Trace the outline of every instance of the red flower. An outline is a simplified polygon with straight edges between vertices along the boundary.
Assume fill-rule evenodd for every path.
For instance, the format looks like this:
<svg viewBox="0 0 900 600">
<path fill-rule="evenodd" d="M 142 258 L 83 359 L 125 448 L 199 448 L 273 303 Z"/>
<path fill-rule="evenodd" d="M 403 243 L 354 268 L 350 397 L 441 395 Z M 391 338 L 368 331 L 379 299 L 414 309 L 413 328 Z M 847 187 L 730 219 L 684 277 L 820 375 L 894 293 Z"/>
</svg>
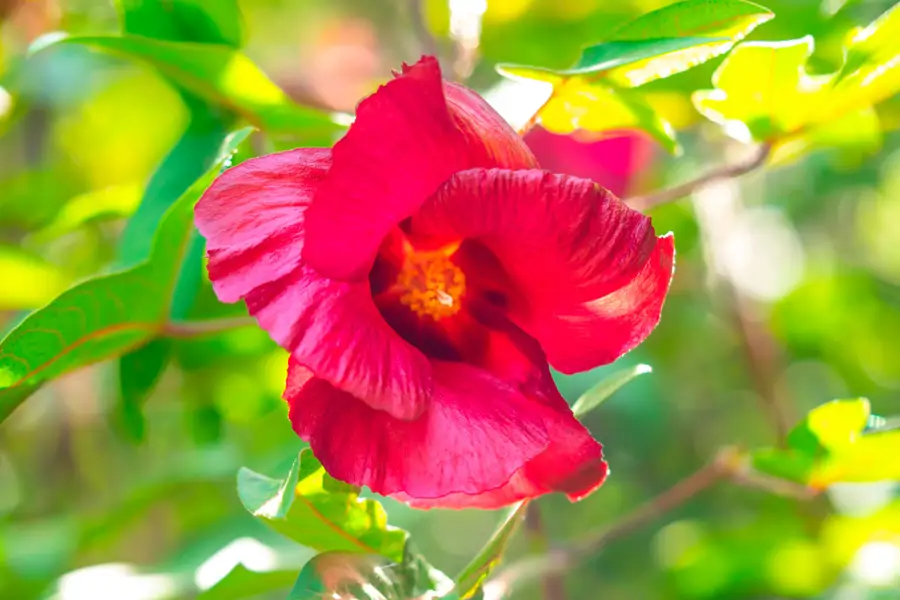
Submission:
<svg viewBox="0 0 900 600">
<path fill-rule="evenodd" d="M 422 506 L 492 508 L 556 490 L 578 499 L 601 484 L 607 472 L 600 446 L 574 417 L 552 381 L 547 363 L 568 374 L 611 362 L 640 343 L 656 325 L 673 271 L 673 237 L 656 238 L 650 221 L 589 180 L 542 172 L 525 144 L 479 96 L 464 87 L 442 81 L 437 60 L 425 57 L 359 104 L 355 123 L 333 149 L 303 148 L 250 160 L 224 173 L 203 196 L 196 208 L 196 224 L 208 242 L 209 274 L 219 298 L 229 303 L 243 298 L 258 321 L 291 355 L 285 394 L 293 426 L 334 477 Z"/>
</svg>

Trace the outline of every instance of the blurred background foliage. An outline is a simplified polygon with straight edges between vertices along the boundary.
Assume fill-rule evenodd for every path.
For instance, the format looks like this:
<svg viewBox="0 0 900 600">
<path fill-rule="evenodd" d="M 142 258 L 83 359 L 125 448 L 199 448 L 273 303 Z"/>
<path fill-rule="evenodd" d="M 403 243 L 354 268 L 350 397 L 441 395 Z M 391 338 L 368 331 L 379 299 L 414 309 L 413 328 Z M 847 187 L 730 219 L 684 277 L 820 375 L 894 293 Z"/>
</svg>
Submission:
<svg viewBox="0 0 900 600">
<path fill-rule="evenodd" d="M 878 415 L 900 414 L 900 134 L 900 100 L 888 97 L 873 107 L 881 127 L 848 126 L 833 144 L 651 211 L 658 232 L 674 231 L 678 250 L 677 275 L 659 327 L 646 343 L 613 366 L 557 380 L 572 402 L 607 373 L 643 362 L 654 367 L 585 418 L 603 444 L 613 473 L 599 492 L 577 505 L 553 496 L 540 501 L 550 537 L 560 541 L 605 524 L 697 468 L 725 445 L 770 446 L 811 408 L 833 398 L 867 396 Z M 290 429 L 281 395 L 287 358 L 256 328 L 246 327 L 194 339 L 156 340 L 126 358 L 75 371 L 43 387 L 0 426 L 0 597 L 16 600 L 51 596 L 63 600 L 181 598 L 282 598 L 311 552 L 289 542 L 249 517 L 235 492 L 235 474 L 241 466 L 281 477 L 303 445 Z M 170 183 L 150 179 L 176 142 L 184 157 L 213 156 L 222 132 L 250 114 L 264 114 L 267 135 L 253 135 L 233 160 L 296 145 L 329 145 L 340 132 L 312 114 L 277 109 L 282 99 L 247 68 L 233 69 L 228 85 L 246 96 L 245 111 L 225 112 L 190 84 L 142 64 L 66 43 L 30 55 L 27 48 L 43 34 L 99 35 L 119 32 L 116 7 L 105 0 L 0 0 L 0 333 L 83 278 L 133 264 L 149 253 L 149 235 L 125 223 L 141 205 L 151 233 L 163 210 L 146 200 Z M 892 483 L 837 485 L 809 503 L 722 484 L 570 572 L 566 582 L 572 598 L 811 599 L 859 600 L 900 598 L 900 499 Z M 409 2 L 397 0 L 242 0 L 243 28 L 200 32 L 130 31 L 156 37 L 212 36 L 243 50 L 297 104 L 348 113 L 403 61 L 413 62 L 423 50 Z M 646 100 L 676 129 L 685 153 L 676 159 L 650 136 L 631 132 L 555 135 L 537 128 L 527 137 L 545 168 L 588 176 L 626 197 L 662 188 L 746 151 L 693 108 L 690 92 L 708 88 L 721 58 L 643 87 Z M 489 0 L 482 24 L 480 58 L 468 82 L 509 114 L 523 111 L 524 98 L 496 73 L 493 65 L 507 62 L 565 69 L 575 63 L 582 47 L 605 38 L 622 23 L 667 3 L 659 0 Z M 748 39 L 774 41 L 814 36 L 809 72 L 823 74 L 839 70 L 847 37 L 892 6 L 888 0 L 767 0 L 776 17 L 755 29 Z M 415 511 L 387 500 L 390 521 L 411 531 L 422 553 L 445 572 L 457 572 L 481 546 L 499 515 L 485 512 Z M 197 319 L 241 315 L 242 308 L 219 305 L 207 283 L 182 271 L 171 316 Z M 270 579 L 216 594 L 214 585 L 239 562 L 254 571 L 273 571 Z M 446 50 L 451 1 L 424 2 L 424 22 Z M 185 187 L 212 163 L 197 162 L 180 176 Z M 526 586 L 516 597 L 538 598 L 538 586 Z M 150 13 L 125 27 L 153 27 Z M 519 539 L 510 554 L 527 550 Z"/>
</svg>

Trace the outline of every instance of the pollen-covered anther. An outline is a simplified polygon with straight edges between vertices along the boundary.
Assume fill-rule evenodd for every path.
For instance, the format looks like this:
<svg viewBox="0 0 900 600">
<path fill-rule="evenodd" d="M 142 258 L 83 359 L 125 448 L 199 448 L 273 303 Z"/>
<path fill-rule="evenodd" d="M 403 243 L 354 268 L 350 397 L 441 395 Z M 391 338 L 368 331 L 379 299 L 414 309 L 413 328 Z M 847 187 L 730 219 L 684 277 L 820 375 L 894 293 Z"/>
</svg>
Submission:
<svg viewBox="0 0 900 600">
<path fill-rule="evenodd" d="M 404 290 L 399 301 L 420 317 L 429 316 L 436 321 L 456 314 L 461 309 L 461 300 L 465 292 L 465 276 L 461 269 L 452 262 L 444 251 L 435 252 L 416 252 L 407 254 L 402 270 L 398 276 L 397 283 Z"/>
</svg>

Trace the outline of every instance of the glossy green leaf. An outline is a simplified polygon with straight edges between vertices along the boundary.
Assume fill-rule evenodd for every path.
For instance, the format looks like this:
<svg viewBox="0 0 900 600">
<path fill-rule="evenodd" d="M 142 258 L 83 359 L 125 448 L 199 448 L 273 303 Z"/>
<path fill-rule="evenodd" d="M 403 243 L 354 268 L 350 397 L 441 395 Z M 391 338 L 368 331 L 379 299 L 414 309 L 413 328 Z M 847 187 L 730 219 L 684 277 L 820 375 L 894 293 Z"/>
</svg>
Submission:
<svg viewBox="0 0 900 600">
<path fill-rule="evenodd" d="M 867 399 L 834 401 L 820 406 L 809 413 L 805 420 L 792 430 L 787 439 L 787 449 L 761 449 L 753 453 L 753 466 L 760 471 L 797 481 L 819 489 L 840 482 L 870 482 L 888 480 L 900 480 L 900 464 L 895 460 L 900 454 L 900 430 L 893 429 L 868 431 L 867 427 L 871 420 L 870 408 Z"/>
<path fill-rule="evenodd" d="M 145 260 L 149 256 L 154 236 L 161 219 L 167 210 L 196 179 L 208 171 L 217 158 L 224 139 L 227 135 L 231 119 L 224 115 L 208 112 L 210 108 L 195 102 L 189 104 L 191 111 L 191 120 L 185 132 L 151 177 L 137 211 L 130 218 L 119 244 L 119 265 L 131 266 Z"/>
<path fill-rule="evenodd" d="M 238 493 L 245 509 L 280 533 L 310 548 L 321 551 L 345 551 L 380 555 L 396 562 L 402 561 L 408 533 L 387 524 L 387 515 L 378 501 L 359 499 L 359 488 L 341 482 L 329 476 L 309 449 L 302 451 L 284 479 L 273 479 L 244 468 L 238 472 Z"/>
<path fill-rule="evenodd" d="M 325 552 L 311 559 L 301 571 L 289 596 L 289 600 L 319 600 L 323 598 L 353 598 L 359 600 L 405 600 L 429 598 L 451 600 L 458 597 L 452 591 L 454 583 L 428 564 L 418 555 L 409 555 L 400 563 L 393 562 L 380 555 L 340 552 Z"/>
<path fill-rule="evenodd" d="M 575 66 L 568 69 L 555 70 L 511 64 L 498 64 L 496 70 L 505 76 L 554 82 L 568 76 L 588 76 L 594 74 L 602 74 L 610 69 L 644 60 L 656 56 L 712 42 L 727 40 L 727 38 L 715 38 L 678 37 L 674 38 L 655 38 L 651 39 L 614 41 L 601 43 L 585 48 Z"/>
<path fill-rule="evenodd" d="M 476 595 L 485 580 L 500 562 L 512 536 L 525 518 L 528 502 L 522 501 L 511 507 L 492 536 L 479 552 L 455 578 L 459 594 L 462 599 L 468 599 Z"/>
<path fill-rule="evenodd" d="M 39 52 L 57 43 L 79 44 L 147 63 L 181 87 L 202 98 L 242 116 L 255 125 L 272 134 L 290 134 L 319 139 L 333 135 L 341 129 L 328 114 L 297 105 L 244 54 L 227 45 L 166 41 L 130 35 L 122 36 L 89 36 L 35 41 L 31 52 Z"/>
<path fill-rule="evenodd" d="M 119 397 L 112 416 L 118 428 L 134 441 L 142 441 L 145 435 L 145 421 L 142 408 L 145 401 L 152 391 L 168 364 L 172 353 L 172 341 L 165 338 L 159 338 L 149 342 L 145 345 L 122 356 L 119 362 Z"/>
<path fill-rule="evenodd" d="M 117 0 L 116 4 L 122 25 L 123 32 L 162 40 L 203 42 L 241 47 L 243 41 L 242 18 L 237 0 Z"/>
<path fill-rule="evenodd" d="M 597 407 L 622 387 L 638 376 L 652 372 L 652 368 L 645 364 L 639 364 L 635 366 L 621 370 L 605 378 L 579 397 L 572 407 L 573 412 L 576 417 L 581 417 Z"/>
<path fill-rule="evenodd" d="M 0 342 L 0 422 L 25 399 L 24 390 L 35 390 L 42 382 L 84 365 L 113 357 L 136 348 L 157 336 L 168 317 L 171 296 L 183 257 L 193 229 L 193 205 L 250 130 L 244 129 L 228 137 L 213 168 L 196 181 L 170 209 L 162 220 L 149 261 L 128 270 L 88 280 L 66 291 L 45 307 L 31 314 Z"/>
<path fill-rule="evenodd" d="M 623 26 L 611 36 L 611 41 L 640 40 L 668 37 L 684 38 L 689 37 L 726 38 L 725 41 L 712 41 L 673 51 L 613 70 L 609 74 L 610 79 L 621 85 L 638 86 L 653 80 L 669 76 L 689 69 L 724 53 L 758 26 L 774 17 L 773 13 L 764 7 L 744 0 L 684 0 L 664 7 L 646 14 Z"/>
<path fill-rule="evenodd" d="M 213 586 L 197 595 L 195 600 L 236 600 L 256 598 L 263 594 L 282 591 L 290 589 L 297 576 L 296 571 L 283 569 L 261 572 L 253 571 L 247 568 L 243 564 L 239 564 Z"/>
</svg>

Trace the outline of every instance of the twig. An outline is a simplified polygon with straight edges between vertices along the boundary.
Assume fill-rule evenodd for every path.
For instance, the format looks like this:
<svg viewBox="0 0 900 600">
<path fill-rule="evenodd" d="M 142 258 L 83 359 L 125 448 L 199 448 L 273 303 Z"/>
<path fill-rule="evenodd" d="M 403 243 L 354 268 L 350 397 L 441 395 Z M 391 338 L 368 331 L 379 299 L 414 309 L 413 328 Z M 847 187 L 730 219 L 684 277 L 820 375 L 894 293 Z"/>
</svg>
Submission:
<svg viewBox="0 0 900 600">
<path fill-rule="evenodd" d="M 184 338 L 215 334 L 245 326 L 255 325 L 256 321 L 250 317 L 236 317 L 229 318 L 181 322 L 170 322 L 165 324 L 162 329 L 161 334 L 167 337 L 178 338 Z"/>
<path fill-rule="evenodd" d="M 667 514 L 718 482 L 728 480 L 740 485 L 762 489 L 779 495 L 806 500 L 813 498 L 819 491 L 804 486 L 772 478 L 754 471 L 750 468 L 744 455 L 738 448 L 729 447 L 721 450 L 712 461 L 647 503 L 629 513 L 612 525 L 584 538 L 568 547 L 552 549 L 542 556 L 525 558 L 502 569 L 484 584 L 483 591 L 485 600 L 502 600 L 514 586 L 538 577 L 545 578 L 564 573 L 588 558 L 595 555 L 611 543 L 625 537 Z"/>
<path fill-rule="evenodd" d="M 762 166 L 770 154 L 771 148 L 767 143 L 759 146 L 753 156 L 744 162 L 723 166 L 706 173 L 695 179 L 668 189 L 645 195 L 632 197 L 626 200 L 627 204 L 638 211 L 646 211 L 658 206 L 678 199 L 688 195 L 701 188 L 718 181 L 737 177 L 750 172 Z"/>
<path fill-rule="evenodd" d="M 433 56 L 438 56 L 438 45 L 436 40 L 428 28 L 425 20 L 423 6 L 425 0 L 408 0 L 408 4 L 411 23 L 420 47 L 421 53 Z"/>
<path fill-rule="evenodd" d="M 540 510 L 539 503 L 531 502 L 527 508 L 524 524 L 524 530 L 529 539 L 532 553 L 544 554 L 551 550 L 551 545 Z M 561 573 L 548 573 L 543 577 L 542 586 L 544 600 L 565 600 L 566 596 L 565 587 L 565 582 Z"/>
<path fill-rule="evenodd" d="M 507 595 L 515 585 L 534 578 L 562 574 L 582 561 L 598 552 L 611 542 L 628 535 L 676 508 L 722 479 L 734 461 L 733 450 L 722 452 L 712 461 L 655 498 L 628 514 L 616 523 L 568 547 L 552 550 L 543 556 L 527 558 L 503 569 L 485 584 L 483 590 L 485 600 L 499 600 Z"/>
<path fill-rule="evenodd" d="M 751 381 L 776 434 L 778 443 L 783 444 L 795 420 L 791 408 L 791 404 L 778 377 L 778 345 L 769 331 L 753 314 L 753 307 L 731 282 L 725 282 L 728 306 L 745 358 Z"/>
</svg>

